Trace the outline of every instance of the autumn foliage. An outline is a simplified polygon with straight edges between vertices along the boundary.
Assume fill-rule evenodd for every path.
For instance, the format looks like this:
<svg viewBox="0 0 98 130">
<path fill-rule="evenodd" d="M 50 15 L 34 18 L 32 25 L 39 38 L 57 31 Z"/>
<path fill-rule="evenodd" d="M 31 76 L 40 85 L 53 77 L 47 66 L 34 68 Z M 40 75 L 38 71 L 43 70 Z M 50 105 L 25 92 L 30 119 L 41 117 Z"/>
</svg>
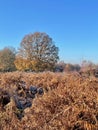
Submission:
<svg viewBox="0 0 98 130">
<path fill-rule="evenodd" d="M 3 106 L 1 101 L 0 104 L 0 129 L 3 130 L 97 130 L 98 128 L 98 80 L 96 77 L 92 76 L 83 76 L 78 73 L 74 72 L 75 73 L 54 73 L 50 72 L 36 73 L 14 72 L 12 73 L 1 73 L 0 76 L 0 89 L 1 89 L 7 92 L 10 96 L 10 101 L 7 105 Z M 17 108 L 13 99 L 13 95 L 17 94 L 15 90 L 19 87 L 21 81 L 24 81 L 26 84 L 26 88 L 29 88 L 32 84 L 32 86 L 41 87 L 45 90 L 43 95 L 36 95 L 32 102 L 32 106 L 27 108 L 22 112 L 23 116 L 21 120 L 18 119 L 16 113 L 21 114 L 21 111 Z M 3 93 L 0 93 L 2 98 Z"/>
<path fill-rule="evenodd" d="M 36 32 L 33 34 L 29 34 L 24 37 L 20 44 L 20 48 L 18 50 L 15 62 L 14 62 L 16 66 L 17 69 L 20 70 L 25 70 L 40 71 L 49 70 L 53 70 L 55 65 L 57 62 L 59 58 L 58 53 L 58 47 L 56 47 L 52 39 L 53 38 L 51 38 L 45 33 Z"/>
</svg>

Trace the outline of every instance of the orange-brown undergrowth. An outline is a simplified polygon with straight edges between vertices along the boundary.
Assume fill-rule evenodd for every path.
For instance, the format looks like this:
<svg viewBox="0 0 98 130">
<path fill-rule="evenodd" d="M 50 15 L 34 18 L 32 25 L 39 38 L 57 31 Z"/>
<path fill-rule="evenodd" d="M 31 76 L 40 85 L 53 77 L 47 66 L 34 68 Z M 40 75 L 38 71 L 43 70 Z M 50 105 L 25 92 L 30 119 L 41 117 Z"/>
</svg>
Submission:
<svg viewBox="0 0 98 130">
<path fill-rule="evenodd" d="M 7 104 L 3 108 L 1 103 L 0 105 L 0 130 L 98 130 L 98 79 L 94 77 L 83 77 L 80 75 L 76 73 L 68 73 L 70 74 L 62 73 L 54 73 L 50 72 L 36 73 L 14 72 L 10 73 L 1 73 L 0 76 L 0 88 L 7 91 L 7 92 L 10 93 L 11 98 L 15 94 L 15 90 L 18 86 L 21 80 L 26 82 L 26 86 L 27 88 L 31 85 L 44 88 L 44 95 L 38 96 L 40 95 L 36 95 L 35 99 L 33 99 L 31 107 L 24 110 L 24 116 L 20 121 L 17 117 L 15 113 L 19 111 L 20 112 L 16 107 L 13 98 L 10 99 L 12 100 Z"/>
</svg>

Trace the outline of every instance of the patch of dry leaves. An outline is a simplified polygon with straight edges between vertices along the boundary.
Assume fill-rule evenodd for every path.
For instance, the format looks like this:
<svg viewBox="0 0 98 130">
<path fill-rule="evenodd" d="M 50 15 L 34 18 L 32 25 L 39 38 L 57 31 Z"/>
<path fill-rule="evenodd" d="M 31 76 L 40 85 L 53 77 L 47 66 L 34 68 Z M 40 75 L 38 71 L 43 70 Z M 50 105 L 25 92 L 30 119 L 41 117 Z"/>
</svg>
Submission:
<svg viewBox="0 0 98 130">
<path fill-rule="evenodd" d="M 87 77 L 85 78 L 76 73 L 72 73 L 68 74 L 64 73 L 54 73 L 50 72 L 38 73 L 30 73 L 18 72 L 15 72 L 11 73 L 1 73 L 0 76 L 0 88 L 2 88 L 7 91 L 12 95 L 16 94 L 15 93 L 15 90 L 18 86 L 21 80 L 26 82 L 26 87 L 28 87 L 31 85 L 44 88 L 44 95 L 41 96 L 37 95 L 35 99 L 33 101 L 32 107 L 28 108 L 24 110 L 24 116 L 22 120 L 18 120 L 15 114 L 17 110 L 13 100 L 3 108 L 1 106 L 0 109 L 0 130 L 98 130 L 98 79 L 94 77 Z"/>
</svg>

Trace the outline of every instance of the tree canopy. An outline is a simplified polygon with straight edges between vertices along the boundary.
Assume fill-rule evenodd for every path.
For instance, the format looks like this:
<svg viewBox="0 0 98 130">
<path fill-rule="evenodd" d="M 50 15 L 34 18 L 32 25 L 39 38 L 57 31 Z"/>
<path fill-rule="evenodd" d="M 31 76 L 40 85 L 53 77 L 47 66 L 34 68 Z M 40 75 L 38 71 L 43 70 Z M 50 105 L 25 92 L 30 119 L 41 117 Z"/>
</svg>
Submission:
<svg viewBox="0 0 98 130">
<path fill-rule="evenodd" d="M 58 59 L 59 59 L 58 52 L 58 47 L 56 47 L 52 39 L 52 38 L 48 37 L 50 36 L 45 33 L 37 32 L 33 33 L 35 34 L 29 34 L 25 36 L 22 40 L 20 44 L 20 49 L 19 47 L 16 59 L 15 64 L 17 68 L 17 69 L 22 70 L 29 70 L 40 71 L 49 70 L 53 70 L 55 63 L 57 63 Z"/>
<path fill-rule="evenodd" d="M 0 71 L 12 71 L 16 69 L 15 66 L 14 62 L 15 58 L 15 49 L 13 48 L 6 47 L 2 50 L 0 50 Z"/>
</svg>

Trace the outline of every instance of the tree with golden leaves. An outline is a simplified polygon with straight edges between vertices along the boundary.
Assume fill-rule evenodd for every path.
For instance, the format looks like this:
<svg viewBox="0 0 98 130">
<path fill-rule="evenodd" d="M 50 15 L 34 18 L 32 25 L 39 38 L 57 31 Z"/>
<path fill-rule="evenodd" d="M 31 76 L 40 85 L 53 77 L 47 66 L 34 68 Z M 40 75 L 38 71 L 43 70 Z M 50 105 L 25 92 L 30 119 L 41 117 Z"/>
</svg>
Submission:
<svg viewBox="0 0 98 130">
<path fill-rule="evenodd" d="M 31 70 L 36 71 L 53 70 L 55 65 L 57 62 L 59 58 L 58 53 L 58 47 L 56 47 L 52 39 L 52 38 L 48 37 L 50 36 L 45 33 L 37 32 L 33 33 L 35 34 L 29 34 L 24 37 L 20 44 L 20 47 L 18 51 L 16 59 L 15 64 L 18 70 L 19 68 L 23 69 L 21 68 L 25 69 L 23 70 L 27 69 L 22 67 L 23 62 L 25 62 L 25 66 L 27 64 L 29 64 L 28 69 Z M 21 59 L 21 62 L 17 62 L 17 60 L 18 60 Z"/>
</svg>

